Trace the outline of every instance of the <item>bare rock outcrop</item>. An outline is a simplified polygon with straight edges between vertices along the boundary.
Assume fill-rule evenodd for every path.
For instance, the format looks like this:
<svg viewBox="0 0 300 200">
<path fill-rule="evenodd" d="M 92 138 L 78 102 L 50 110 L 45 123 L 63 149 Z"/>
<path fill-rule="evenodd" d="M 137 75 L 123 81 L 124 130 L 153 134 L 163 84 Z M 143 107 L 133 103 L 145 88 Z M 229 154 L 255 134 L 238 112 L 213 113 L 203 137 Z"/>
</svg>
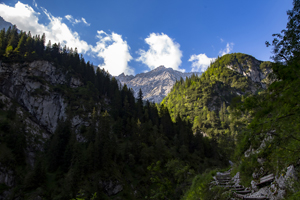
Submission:
<svg viewBox="0 0 300 200">
<path fill-rule="evenodd" d="M 241 74 L 242 75 L 247 77 L 251 79 L 253 82 L 258 83 L 265 89 L 268 83 L 268 74 L 272 72 L 272 71 L 271 67 L 266 64 L 265 66 L 262 61 L 257 60 L 254 58 L 249 56 L 248 59 L 244 60 L 245 61 L 241 63 L 239 62 L 235 62 L 231 64 L 226 66 L 228 68 Z"/>
<path fill-rule="evenodd" d="M 51 133 L 55 132 L 59 119 L 66 119 L 66 109 L 67 105 L 64 101 L 63 95 L 55 91 L 55 87 L 62 84 L 68 84 L 64 73 L 62 73 L 52 64 L 46 61 L 35 61 L 31 63 L 15 64 L 9 64 L 0 62 L 0 91 L 8 97 L 15 100 L 27 110 L 35 119 L 38 123 Z M 82 85 L 80 81 L 73 78 L 70 84 L 73 88 Z"/>
<path fill-rule="evenodd" d="M 171 90 L 173 86 L 176 82 L 176 80 L 180 80 L 180 78 L 184 78 L 192 76 L 193 73 L 183 73 L 179 71 L 173 70 L 172 68 L 168 68 L 161 66 L 149 72 L 143 73 L 138 74 L 135 76 L 130 75 L 130 76 L 122 74 L 116 77 L 116 78 L 122 85 L 126 84 L 130 88 L 132 88 L 136 97 L 137 97 L 140 88 L 142 90 L 144 98 L 143 99 L 151 102 L 160 103 L 163 99 Z M 201 75 L 201 72 L 195 72 L 196 75 Z"/>
</svg>

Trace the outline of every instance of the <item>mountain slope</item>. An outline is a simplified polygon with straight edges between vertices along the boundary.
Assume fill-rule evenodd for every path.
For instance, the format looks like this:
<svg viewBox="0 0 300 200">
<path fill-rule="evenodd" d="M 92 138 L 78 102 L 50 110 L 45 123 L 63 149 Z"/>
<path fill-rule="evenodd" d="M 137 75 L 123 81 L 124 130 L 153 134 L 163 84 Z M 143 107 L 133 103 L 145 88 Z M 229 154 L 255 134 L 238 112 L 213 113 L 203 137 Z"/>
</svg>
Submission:
<svg viewBox="0 0 300 200">
<path fill-rule="evenodd" d="M 193 76 L 185 81 L 180 81 L 175 84 L 174 87 L 170 93 L 162 102 L 171 111 L 171 115 L 174 119 L 178 114 L 184 118 L 188 118 L 192 121 L 198 116 L 202 115 L 203 108 L 209 111 L 214 111 L 217 116 L 223 105 L 226 105 L 226 110 L 233 98 L 248 93 L 254 93 L 260 90 L 264 87 L 266 87 L 265 80 L 267 75 L 270 71 L 269 66 L 270 62 L 263 62 L 257 60 L 251 56 L 239 53 L 235 54 L 228 54 L 219 58 L 199 77 Z"/>
<path fill-rule="evenodd" d="M 220 157 L 219 148 L 208 138 L 204 138 L 199 134 L 194 135 L 191 130 L 191 123 L 178 119 L 176 123 L 172 122 L 168 110 L 163 106 L 158 106 L 149 102 L 143 103 L 142 99 L 135 99 L 131 89 L 124 85 L 121 89 L 118 81 L 103 70 L 97 69 L 96 74 L 92 65 L 79 56 L 77 52 L 70 51 L 66 48 L 62 49 L 56 44 L 45 47 L 45 35 L 32 37 L 28 32 L 18 32 L 14 27 L 11 31 L 0 30 L 0 40 L 5 44 L 0 47 L 0 199 L 72 199 L 76 198 L 91 199 L 95 196 L 99 199 L 145 199 L 146 197 L 160 199 L 180 199 L 189 182 L 195 173 L 201 173 L 207 168 L 227 165 L 227 159 Z"/>
<path fill-rule="evenodd" d="M 12 25 L 11 23 L 4 20 L 3 17 L 0 16 L 0 29 L 1 31 L 4 27 L 6 31 L 9 27 L 13 27 L 13 23 Z"/>
<path fill-rule="evenodd" d="M 188 73 L 184 73 L 174 70 L 171 68 L 166 68 L 163 66 L 161 66 L 149 72 L 138 74 L 135 76 L 130 76 L 122 74 L 116 77 L 122 84 L 126 84 L 130 88 L 132 88 L 136 96 L 136 98 L 140 88 L 142 90 L 144 98 L 143 99 L 151 102 L 160 103 L 165 96 L 169 93 L 176 81 L 182 79 L 180 78 L 186 79 L 184 78 L 189 77 L 193 74 L 192 72 Z M 200 75 L 200 72 L 195 72 L 195 74 Z"/>
</svg>

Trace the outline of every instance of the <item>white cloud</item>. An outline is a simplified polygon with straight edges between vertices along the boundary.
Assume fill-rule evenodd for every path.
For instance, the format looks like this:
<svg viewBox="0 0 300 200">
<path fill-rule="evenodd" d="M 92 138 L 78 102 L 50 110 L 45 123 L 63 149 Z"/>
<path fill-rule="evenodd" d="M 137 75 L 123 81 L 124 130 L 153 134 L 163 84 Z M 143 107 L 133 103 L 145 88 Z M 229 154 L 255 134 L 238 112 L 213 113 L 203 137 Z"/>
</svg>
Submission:
<svg viewBox="0 0 300 200">
<path fill-rule="evenodd" d="M 33 0 L 33 4 L 35 7 L 39 7 L 38 6 L 35 0 Z"/>
<path fill-rule="evenodd" d="M 205 54 L 198 54 L 200 55 L 193 54 L 188 61 L 191 62 L 192 62 L 192 72 L 196 72 L 200 71 L 203 72 L 207 69 L 210 64 L 216 60 L 216 58 L 210 58 Z M 222 56 L 231 52 L 233 48 L 234 43 L 227 43 L 227 44 L 225 48 L 226 49 L 220 50 L 219 55 Z M 221 42 L 225 41 L 222 38 L 221 37 Z"/>
<path fill-rule="evenodd" d="M 43 14 L 45 14 L 50 22 L 46 25 L 39 23 L 39 17 L 42 13 L 37 12 L 30 6 L 26 4 L 20 3 L 22 2 L 17 2 L 13 8 L 4 4 L 0 4 L 0 12 L 2 17 L 7 21 L 17 25 L 18 29 L 26 31 L 30 31 L 34 35 L 42 35 L 44 32 L 46 35 L 46 44 L 50 39 L 52 43 L 56 43 L 60 42 L 62 45 L 66 45 L 71 48 L 72 46 L 73 48 L 77 47 L 79 53 L 83 53 L 88 51 L 92 47 L 85 42 L 86 41 L 81 40 L 77 32 L 73 32 L 65 23 L 62 23 L 62 18 L 52 16 L 46 9 L 42 8 Z M 34 6 L 36 4 L 34 0 Z"/>
<path fill-rule="evenodd" d="M 219 54 L 222 56 L 231 52 L 233 48 L 234 43 L 227 43 L 226 48 L 220 51 Z"/>
<path fill-rule="evenodd" d="M 205 55 L 207 54 L 203 54 L 195 55 L 196 54 L 192 55 L 188 61 L 191 62 L 192 62 L 192 70 L 190 71 L 195 72 L 200 72 L 198 71 L 204 72 L 208 67 L 211 63 L 212 61 L 213 63 L 216 58 L 210 58 Z"/>
<path fill-rule="evenodd" d="M 76 23 L 77 24 L 81 22 L 88 26 L 90 26 L 90 23 L 86 23 L 88 22 L 85 20 L 86 19 L 82 17 L 81 19 L 74 19 L 72 15 L 66 15 L 65 17 L 71 24 L 72 22 L 73 27 Z"/>
<path fill-rule="evenodd" d="M 86 53 L 92 56 L 96 56 L 105 61 L 99 66 L 106 69 L 113 75 L 118 75 L 123 72 L 127 74 L 134 74 L 134 70 L 129 67 L 128 63 L 132 58 L 129 52 L 130 48 L 126 41 L 123 40 L 121 35 L 113 32 L 110 36 L 103 31 L 98 31 L 97 36 L 99 40 L 94 47 L 83 40 L 82 40 L 77 32 L 71 30 L 66 24 L 62 22 L 63 18 L 54 16 L 44 8 L 37 8 L 42 10 L 42 13 L 37 12 L 29 5 L 17 2 L 13 8 L 4 4 L 0 4 L 0 12 L 2 17 L 7 21 L 17 25 L 18 29 L 26 31 L 30 31 L 32 35 L 42 35 L 44 32 L 46 36 L 47 44 L 50 39 L 52 44 L 60 42 L 62 46 L 65 45 L 73 49 L 77 46 L 78 53 Z M 78 19 L 74 19 L 72 15 L 66 15 L 65 19 L 69 20 L 72 24 L 80 23 L 81 22 L 89 26 L 85 18 Z M 49 21 L 46 25 L 39 23 L 39 18 L 41 15 L 45 15 Z M 36 1 L 33 1 L 33 5 L 37 7 Z"/>
<path fill-rule="evenodd" d="M 66 15 L 65 18 L 72 23 L 73 19 L 74 18 L 70 15 Z"/>
<path fill-rule="evenodd" d="M 73 25 L 81 22 L 81 20 L 75 19 L 73 23 Z"/>
<path fill-rule="evenodd" d="M 140 48 L 138 52 L 141 56 L 135 60 L 140 61 L 145 64 L 152 70 L 162 65 L 173 68 L 174 70 L 185 71 L 184 69 L 179 69 L 179 65 L 180 67 L 182 60 L 181 62 L 182 53 L 180 49 L 180 45 L 174 41 L 167 35 L 163 33 L 161 34 L 151 33 L 145 40 L 145 41 L 149 46 L 149 50 L 147 51 L 141 49 Z"/>
<path fill-rule="evenodd" d="M 108 34 L 102 30 L 101 31 L 97 31 L 97 37 L 99 40 L 93 48 L 92 51 L 97 54 L 97 56 L 101 59 L 103 59 L 103 63 L 98 66 L 109 71 L 111 75 L 116 76 L 124 72 L 126 74 L 134 74 L 134 70 L 133 69 L 129 67 L 128 62 L 133 59 L 129 52 L 130 47 L 129 46 L 126 41 L 123 40 L 121 35 L 120 35 L 116 33 L 112 32 L 112 34 Z"/>
<path fill-rule="evenodd" d="M 87 25 L 88 26 L 90 26 L 90 22 L 89 24 L 85 19 L 86 18 L 81 18 L 83 23 Z"/>
<path fill-rule="evenodd" d="M 224 41 L 221 37 L 220 40 L 221 42 L 225 42 Z"/>
</svg>

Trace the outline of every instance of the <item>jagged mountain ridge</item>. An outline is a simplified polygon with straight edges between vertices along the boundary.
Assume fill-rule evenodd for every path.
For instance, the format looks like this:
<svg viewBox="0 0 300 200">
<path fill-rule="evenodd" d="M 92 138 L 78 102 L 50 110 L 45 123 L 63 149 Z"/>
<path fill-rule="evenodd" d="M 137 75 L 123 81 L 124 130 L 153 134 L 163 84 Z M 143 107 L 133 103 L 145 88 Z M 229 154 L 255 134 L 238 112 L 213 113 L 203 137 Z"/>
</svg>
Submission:
<svg viewBox="0 0 300 200">
<path fill-rule="evenodd" d="M 12 28 L 13 24 L 4 20 L 3 17 L 0 16 L 0 29 L 1 31 L 4 27 L 6 31 L 11 25 Z"/>
<path fill-rule="evenodd" d="M 163 99 L 171 90 L 173 86 L 176 82 L 176 80 L 180 80 L 180 77 L 184 79 L 191 76 L 193 73 L 199 76 L 203 73 L 199 72 L 193 72 L 185 73 L 161 66 L 149 72 L 137 74 L 136 76 L 130 75 L 126 75 L 123 73 L 116 77 L 115 77 L 122 85 L 126 84 L 128 87 L 133 89 L 135 96 L 137 96 L 140 87 L 143 93 L 144 100 L 148 100 L 151 102 L 160 103 Z"/>
</svg>

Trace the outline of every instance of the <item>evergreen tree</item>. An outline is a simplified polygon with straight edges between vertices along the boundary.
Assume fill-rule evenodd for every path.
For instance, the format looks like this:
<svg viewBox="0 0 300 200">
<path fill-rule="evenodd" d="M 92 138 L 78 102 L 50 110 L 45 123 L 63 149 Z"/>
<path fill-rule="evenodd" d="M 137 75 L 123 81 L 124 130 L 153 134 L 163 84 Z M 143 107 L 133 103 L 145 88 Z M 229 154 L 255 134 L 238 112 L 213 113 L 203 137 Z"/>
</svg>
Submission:
<svg viewBox="0 0 300 200">
<path fill-rule="evenodd" d="M 17 47 L 13 50 L 22 57 L 23 57 L 26 51 L 26 46 L 25 46 L 27 38 L 27 36 L 26 32 L 21 32 L 20 40 L 19 41 Z"/>
<path fill-rule="evenodd" d="M 5 29 L 2 29 L 0 32 L 0 56 L 2 56 L 4 54 L 6 46 L 5 43 L 6 39 L 5 38 Z"/>
</svg>

